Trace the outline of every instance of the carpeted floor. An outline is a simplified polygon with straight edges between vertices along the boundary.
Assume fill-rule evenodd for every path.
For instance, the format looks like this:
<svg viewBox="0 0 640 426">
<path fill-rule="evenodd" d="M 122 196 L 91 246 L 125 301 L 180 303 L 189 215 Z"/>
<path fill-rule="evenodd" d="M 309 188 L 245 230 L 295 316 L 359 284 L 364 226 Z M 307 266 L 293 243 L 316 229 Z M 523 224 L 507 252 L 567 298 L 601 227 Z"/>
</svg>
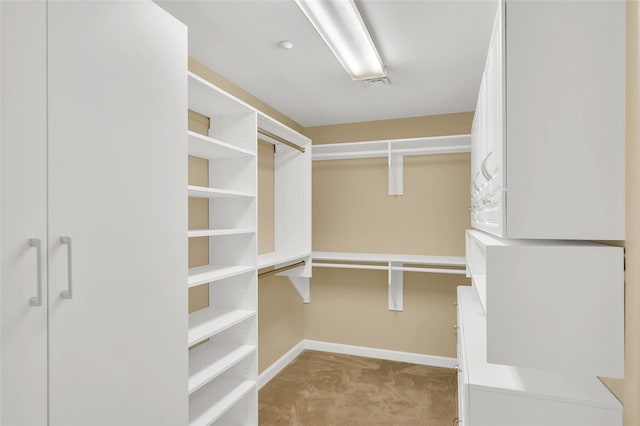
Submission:
<svg viewBox="0 0 640 426">
<path fill-rule="evenodd" d="M 259 391 L 259 426 L 452 426 L 457 411 L 457 384 L 454 371 L 449 369 L 315 351 L 305 351 Z"/>
</svg>

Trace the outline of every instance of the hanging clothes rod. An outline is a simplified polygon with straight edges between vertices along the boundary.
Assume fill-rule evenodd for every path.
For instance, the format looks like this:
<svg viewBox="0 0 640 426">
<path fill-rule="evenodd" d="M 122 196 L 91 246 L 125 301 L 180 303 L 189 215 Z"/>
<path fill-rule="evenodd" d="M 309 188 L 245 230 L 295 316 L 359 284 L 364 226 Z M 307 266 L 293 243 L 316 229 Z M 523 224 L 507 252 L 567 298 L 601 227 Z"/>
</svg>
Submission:
<svg viewBox="0 0 640 426">
<path fill-rule="evenodd" d="M 467 271 L 464 269 L 455 269 L 433 268 L 415 267 L 395 266 L 391 266 L 356 264 L 348 264 L 342 263 L 338 264 L 334 263 L 325 263 L 313 262 L 312 267 L 319 267 L 343 269 L 352 269 L 375 270 L 386 270 L 410 272 L 426 272 L 433 273 L 456 274 L 464 275 Z"/>
<path fill-rule="evenodd" d="M 258 128 L 257 133 L 258 131 L 258 134 L 263 136 L 274 140 L 279 143 L 281 143 L 297 150 L 303 153 L 305 152 L 305 148 L 298 145 L 280 137 L 272 133 L 260 128 Z"/>
<path fill-rule="evenodd" d="M 258 275 L 259 278 L 279 273 L 305 265 L 305 261 L 301 261 L 296 263 L 271 270 L 260 273 Z"/>
</svg>

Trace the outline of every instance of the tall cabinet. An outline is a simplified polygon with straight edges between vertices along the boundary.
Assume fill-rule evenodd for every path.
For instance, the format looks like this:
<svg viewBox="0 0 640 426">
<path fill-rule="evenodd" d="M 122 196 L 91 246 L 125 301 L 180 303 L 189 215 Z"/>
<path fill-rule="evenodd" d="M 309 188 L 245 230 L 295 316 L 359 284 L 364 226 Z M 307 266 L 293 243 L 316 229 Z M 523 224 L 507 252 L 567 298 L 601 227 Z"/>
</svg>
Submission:
<svg viewBox="0 0 640 426">
<path fill-rule="evenodd" d="M 610 426 L 622 424 L 622 406 L 596 377 L 624 378 L 624 255 L 622 247 L 596 244 L 588 240 L 624 240 L 624 138 L 625 2 L 595 1 L 553 2 L 500 0 L 498 7 L 472 128 L 471 223 L 476 230 L 466 232 L 467 270 L 474 288 L 458 288 L 459 419 L 464 426 L 493 425 L 587 425 Z"/>
<path fill-rule="evenodd" d="M 1 2 L 1 74 L 0 205 L 1 309 L 0 424 L 13 426 L 150 425 L 179 425 L 187 422 L 187 405 L 186 298 L 182 284 L 186 279 L 186 203 L 177 201 L 186 199 L 186 165 L 187 55 L 186 28 L 152 2 L 32 2 Z"/>
</svg>

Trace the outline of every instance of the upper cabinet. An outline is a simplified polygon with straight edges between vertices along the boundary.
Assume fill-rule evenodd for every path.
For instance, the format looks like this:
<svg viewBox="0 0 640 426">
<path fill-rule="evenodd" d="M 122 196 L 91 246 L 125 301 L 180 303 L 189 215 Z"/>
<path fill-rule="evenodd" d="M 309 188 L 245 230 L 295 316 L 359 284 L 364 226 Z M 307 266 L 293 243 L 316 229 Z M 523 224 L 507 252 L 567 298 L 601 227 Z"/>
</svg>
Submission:
<svg viewBox="0 0 640 426">
<path fill-rule="evenodd" d="M 546 239 L 621 240 L 625 237 L 624 223 L 625 29 L 625 3 L 605 1 L 577 2 L 501 1 L 495 22 L 472 129 L 471 220 L 474 227 L 504 238 Z"/>
</svg>

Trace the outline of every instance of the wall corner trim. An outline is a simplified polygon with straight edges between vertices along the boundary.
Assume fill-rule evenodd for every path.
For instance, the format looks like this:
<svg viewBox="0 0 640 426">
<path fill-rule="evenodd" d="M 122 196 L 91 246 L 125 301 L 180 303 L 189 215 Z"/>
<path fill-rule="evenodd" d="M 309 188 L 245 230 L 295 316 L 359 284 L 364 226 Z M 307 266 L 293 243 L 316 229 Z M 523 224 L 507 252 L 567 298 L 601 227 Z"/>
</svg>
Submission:
<svg viewBox="0 0 640 426">
<path fill-rule="evenodd" d="M 305 350 L 312 350 L 373 358 L 446 368 L 453 368 L 458 364 L 458 360 L 454 358 L 398 351 L 366 347 L 304 339 L 297 344 L 260 374 L 258 380 L 258 389 L 260 389 L 272 379 L 299 355 Z"/>
</svg>

